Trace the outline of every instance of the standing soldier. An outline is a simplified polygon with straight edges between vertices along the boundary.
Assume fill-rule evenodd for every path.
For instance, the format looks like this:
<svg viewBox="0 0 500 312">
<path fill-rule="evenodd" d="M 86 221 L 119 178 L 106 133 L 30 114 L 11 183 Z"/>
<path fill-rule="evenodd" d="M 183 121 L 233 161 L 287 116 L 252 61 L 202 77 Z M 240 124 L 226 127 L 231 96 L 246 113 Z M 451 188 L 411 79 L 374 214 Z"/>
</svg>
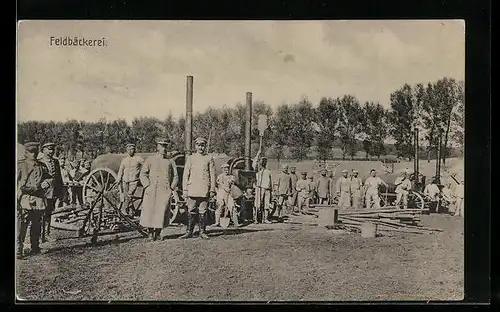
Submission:
<svg viewBox="0 0 500 312">
<path fill-rule="evenodd" d="M 71 179 L 67 163 L 66 157 L 63 156 L 59 158 L 60 170 L 61 177 L 63 182 L 61 199 L 59 200 L 57 204 L 58 208 L 63 207 L 64 204 L 69 205 L 70 205 L 71 201 L 71 187 L 68 185 L 71 183 Z"/>
<path fill-rule="evenodd" d="M 31 255 L 39 254 L 41 251 L 39 244 L 43 212 L 46 208 L 45 191 L 50 187 L 50 183 L 44 178 L 48 178 L 48 173 L 46 167 L 36 159 L 38 154 L 38 148 L 39 144 L 35 142 L 29 142 L 25 144 L 25 159 L 18 163 L 17 174 L 17 227 L 18 232 L 17 243 L 17 258 L 21 260 L 24 256 L 24 242 L 28 226 L 30 226 L 30 231 Z"/>
<path fill-rule="evenodd" d="M 286 206 L 288 204 L 288 200 L 292 195 L 292 180 L 291 176 L 288 172 L 288 165 L 284 164 L 282 167 L 282 171 L 279 175 L 275 185 L 275 189 L 277 197 L 278 203 L 277 201 L 278 219 L 280 223 L 282 220 L 282 214 L 283 206 Z M 263 221 L 266 222 L 266 220 Z"/>
<path fill-rule="evenodd" d="M 337 180 L 336 185 L 336 191 L 338 199 L 338 206 L 343 209 L 348 208 L 352 205 L 350 204 L 351 196 L 351 182 L 349 178 L 348 177 L 348 171 L 344 169 L 343 171 L 342 169 L 342 176 Z"/>
<path fill-rule="evenodd" d="M 229 173 L 229 165 L 225 163 L 221 165 L 222 173 L 217 177 L 216 181 L 217 195 L 216 193 L 217 203 L 217 207 L 215 211 L 215 227 L 220 227 L 220 219 L 222 215 L 226 215 L 228 210 L 232 213 L 234 202 L 231 196 L 231 188 L 235 181 L 235 177 Z"/>
<path fill-rule="evenodd" d="M 331 196 L 330 190 L 331 190 L 330 180 L 327 176 L 327 170 L 323 168 L 320 172 L 320 176 L 316 184 L 316 189 L 319 200 L 318 204 L 322 205 L 324 204 L 328 204 Z"/>
<path fill-rule="evenodd" d="M 387 189 L 388 186 L 382 179 L 376 176 L 376 170 L 371 168 L 370 172 L 370 176 L 366 179 L 364 187 L 364 194 L 366 202 L 366 208 L 371 208 L 373 203 L 373 208 L 380 209 L 380 204 L 379 189 L 380 185 L 384 185 Z"/>
<path fill-rule="evenodd" d="M 306 203 L 308 208 L 310 208 L 312 204 L 315 204 L 316 202 L 316 198 L 317 194 L 316 189 L 317 186 L 315 181 L 313 175 L 310 175 L 309 178 L 308 182 L 309 184 L 309 194 Z"/>
<path fill-rule="evenodd" d="M 46 167 L 50 178 L 46 181 L 51 185 L 46 190 L 45 194 L 46 202 L 46 207 L 42 219 L 42 242 L 46 242 L 50 235 L 50 231 L 51 217 L 52 213 L 55 208 L 55 204 L 58 199 L 62 199 L 63 195 L 63 181 L 62 181 L 60 165 L 57 159 L 53 158 L 55 151 L 55 144 L 50 142 L 44 144 L 42 147 L 43 156 L 39 159 Z"/>
<path fill-rule="evenodd" d="M 311 182 L 307 180 L 307 175 L 306 171 L 301 173 L 301 178 L 297 183 L 296 189 L 298 193 L 297 199 L 297 203 L 298 209 L 297 213 L 293 212 L 293 214 L 307 214 L 306 209 L 309 204 L 308 202 L 310 198 L 311 188 Z"/>
<path fill-rule="evenodd" d="M 263 212 L 262 219 L 263 222 L 268 223 L 268 213 L 271 208 L 271 198 L 272 184 L 271 171 L 267 167 L 267 158 L 262 157 L 260 161 L 259 170 L 256 175 L 255 190 L 254 215 L 254 223 L 258 223 L 258 216 L 259 212 Z"/>
<path fill-rule="evenodd" d="M 117 184 L 119 185 L 120 189 L 122 205 L 122 213 L 130 216 L 133 212 L 133 205 L 131 208 L 130 205 L 131 197 L 135 194 L 140 180 L 139 176 L 140 176 L 141 169 L 144 162 L 143 158 L 139 156 L 135 155 L 136 149 L 134 143 L 130 143 L 126 145 L 128 156 L 124 158 L 121 162 L 118 172 L 117 179 Z"/>
<path fill-rule="evenodd" d="M 399 207 L 401 200 L 403 203 L 403 209 L 407 209 L 408 207 L 408 197 L 409 191 L 411 188 L 411 182 L 409 178 L 408 177 L 408 170 L 406 169 L 402 172 L 402 176 L 397 178 L 395 182 L 396 189 L 395 191 L 397 195 L 395 205 Z"/>
<path fill-rule="evenodd" d="M 353 209 L 357 209 L 361 208 L 362 189 L 363 185 L 361 178 L 358 177 L 358 171 L 354 169 L 353 168 L 352 172 L 350 188 L 351 192 L 351 201 Z"/>
<path fill-rule="evenodd" d="M 174 160 L 166 158 L 167 150 L 170 140 L 168 139 L 157 139 L 157 154 L 149 157 L 142 165 L 139 177 L 140 181 L 144 188 L 144 196 L 141 210 L 140 225 L 148 229 L 150 239 L 154 241 L 160 239 L 161 230 L 169 224 L 169 217 L 170 201 L 173 190 L 176 188 L 178 181 L 178 175 Z"/>
<path fill-rule="evenodd" d="M 198 136 L 195 142 L 196 153 L 188 156 L 185 165 L 183 176 L 183 195 L 186 200 L 189 211 L 187 232 L 179 238 L 184 239 L 192 237 L 194 228 L 194 221 L 198 216 L 199 228 L 199 237 L 203 239 L 209 239 L 205 233 L 206 225 L 206 212 L 209 198 L 215 197 L 215 182 L 216 182 L 214 161 L 212 157 L 205 154 L 207 140 Z"/>
<path fill-rule="evenodd" d="M 297 180 L 298 182 L 299 178 L 296 173 L 296 168 L 295 166 L 291 166 L 290 169 L 290 175 L 292 183 L 291 190 L 292 188 L 292 194 L 289 198 L 289 202 L 288 203 L 289 207 L 291 207 L 291 211 L 293 211 L 295 206 L 297 205 L 297 194 L 298 194 L 296 190 Z"/>
</svg>

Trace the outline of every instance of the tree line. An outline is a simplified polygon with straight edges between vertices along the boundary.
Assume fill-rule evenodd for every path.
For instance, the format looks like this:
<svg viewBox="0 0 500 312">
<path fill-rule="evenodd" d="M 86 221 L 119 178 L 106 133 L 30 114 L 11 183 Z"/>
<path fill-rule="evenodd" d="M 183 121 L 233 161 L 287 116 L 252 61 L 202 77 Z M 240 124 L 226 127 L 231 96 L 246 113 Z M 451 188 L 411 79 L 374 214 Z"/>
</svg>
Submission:
<svg viewBox="0 0 500 312">
<path fill-rule="evenodd" d="M 331 159 L 334 148 L 341 149 L 342 159 L 353 158 L 359 150 L 364 150 L 366 157 L 393 154 L 398 157 L 414 158 L 414 129 L 418 127 L 420 135 L 420 153 L 424 153 L 429 157 L 436 154 L 440 141 L 443 161 L 450 155 L 452 144 L 463 150 L 464 138 L 464 83 L 450 78 L 444 78 L 437 81 L 411 86 L 407 84 L 390 94 L 390 107 L 386 110 L 380 103 L 370 102 L 360 103 L 353 94 L 339 97 L 323 97 L 315 107 L 306 97 L 296 103 L 282 104 L 274 110 L 270 105 L 262 102 L 254 102 L 252 116 L 252 150 L 253 156 L 259 147 L 258 115 L 267 115 L 269 128 L 264 132 L 263 142 L 266 156 L 279 159 L 286 158 L 306 159 L 313 149 L 317 158 L 323 160 Z M 127 142 L 134 141 L 139 152 L 155 152 L 155 137 L 165 135 L 172 139 L 174 150 L 184 150 L 185 116 L 175 119 L 171 114 L 163 120 L 155 117 L 135 117 L 131 125 L 122 119 L 110 121 L 105 119 L 94 122 L 71 120 L 63 122 L 49 122 L 31 121 L 18 123 L 18 140 L 20 144 L 30 141 L 47 142 L 58 142 L 57 154 L 62 153 L 71 158 L 76 156 L 93 158 L 104 153 L 122 153 Z M 222 153 L 232 156 L 244 155 L 245 105 L 238 103 L 235 107 L 209 108 L 202 113 L 195 114 L 193 118 L 193 137 L 202 136 L 209 138 L 209 152 Z M 387 151 L 386 139 L 394 140 L 394 151 Z"/>
</svg>

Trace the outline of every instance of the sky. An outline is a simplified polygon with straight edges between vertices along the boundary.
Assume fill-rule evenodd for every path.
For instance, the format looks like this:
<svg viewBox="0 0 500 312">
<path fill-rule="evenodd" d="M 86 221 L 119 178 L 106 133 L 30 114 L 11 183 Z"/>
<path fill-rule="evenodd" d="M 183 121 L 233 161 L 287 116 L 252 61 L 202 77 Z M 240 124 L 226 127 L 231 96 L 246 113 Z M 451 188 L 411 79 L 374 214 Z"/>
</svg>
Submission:
<svg viewBox="0 0 500 312">
<path fill-rule="evenodd" d="M 31 120 L 58 121 L 74 119 L 87 121 L 123 119 L 131 122 L 134 117 L 152 116 L 164 119 L 170 112 L 175 118 L 185 114 L 186 88 L 186 75 L 194 76 L 194 112 L 201 112 L 210 107 L 232 106 L 245 102 L 246 92 L 252 92 L 254 101 L 262 101 L 275 108 L 280 104 L 298 102 L 305 96 L 316 106 L 324 96 L 336 97 L 350 94 L 356 96 L 360 102 L 373 101 L 389 107 L 389 95 L 405 83 L 412 84 L 435 81 L 446 76 L 462 81 L 465 71 L 465 23 L 459 20 L 383 21 L 84 21 L 33 21 L 18 23 L 17 78 L 17 116 L 19 122 Z M 106 45 L 100 47 L 50 46 L 50 38 L 64 36 L 105 40 Z"/>
</svg>

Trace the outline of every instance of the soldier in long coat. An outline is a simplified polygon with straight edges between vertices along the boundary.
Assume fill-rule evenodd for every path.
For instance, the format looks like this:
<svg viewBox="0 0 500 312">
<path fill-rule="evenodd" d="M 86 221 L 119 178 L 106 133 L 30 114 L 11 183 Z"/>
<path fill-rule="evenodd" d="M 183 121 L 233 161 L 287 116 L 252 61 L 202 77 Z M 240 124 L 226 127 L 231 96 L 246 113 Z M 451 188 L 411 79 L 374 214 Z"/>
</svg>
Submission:
<svg viewBox="0 0 500 312">
<path fill-rule="evenodd" d="M 161 230 L 169 225 L 169 211 L 171 196 L 173 191 L 176 187 L 178 182 L 178 175 L 174 160 L 166 158 L 167 150 L 170 141 L 167 139 L 157 139 L 157 154 L 150 157 L 145 161 L 141 169 L 140 176 L 141 183 L 145 189 L 141 211 L 140 221 L 140 225 L 149 229 L 150 238 L 154 241 L 160 239 Z"/>
<path fill-rule="evenodd" d="M 59 161 L 53 157 L 55 152 L 55 144 L 50 142 L 44 144 L 42 147 L 43 156 L 39 159 L 46 167 L 50 177 L 47 181 L 50 183 L 50 187 L 47 188 L 45 193 L 46 203 L 46 207 L 42 219 L 42 242 L 46 242 L 48 240 L 50 233 L 51 215 L 55 208 L 55 204 L 58 199 L 62 200 L 63 196 L 63 183 Z"/>
<path fill-rule="evenodd" d="M 260 159 L 260 163 L 258 171 L 256 175 L 255 188 L 255 196 L 253 213 L 254 223 L 258 223 L 258 215 L 261 210 L 263 213 L 262 219 L 264 223 L 267 219 L 270 208 L 271 210 L 272 182 L 272 178 L 271 171 L 267 167 L 267 158 L 263 157 Z"/>
<path fill-rule="evenodd" d="M 117 178 L 117 182 L 121 186 L 120 191 L 122 194 L 121 198 L 122 202 L 122 213 L 130 215 L 133 211 L 130 206 L 131 197 L 134 195 L 138 187 L 139 182 L 139 178 L 141 169 L 144 162 L 143 158 L 135 154 L 135 146 L 132 142 L 126 145 L 128 156 L 124 158 L 121 162 L 118 173 Z"/>
<path fill-rule="evenodd" d="M 351 191 L 350 186 L 351 182 L 349 178 L 348 177 L 348 171 L 346 170 L 342 170 L 342 176 L 337 180 L 336 185 L 336 191 L 338 199 L 338 204 L 340 208 L 348 208 L 352 205 L 350 203 L 351 197 Z"/>
<path fill-rule="evenodd" d="M 331 194 L 330 192 L 331 188 L 330 182 L 330 178 L 327 177 L 327 173 L 326 169 L 322 169 L 320 175 L 317 182 L 316 183 L 316 190 L 319 202 L 317 203 L 320 204 L 328 204 Z"/>
<path fill-rule="evenodd" d="M 31 255 L 39 254 L 41 250 L 39 246 L 42 223 L 42 216 L 46 207 L 45 192 L 50 186 L 47 168 L 40 162 L 36 158 L 39 151 L 37 142 L 29 142 L 25 144 L 25 159 L 18 163 L 17 174 L 17 229 L 18 233 L 17 242 L 17 258 L 20 259 L 24 257 L 24 242 L 28 226 L 30 226 L 30 231 Z"/>
<path fill-rule="evenodd" d="M 206 212 L 209 198 L 213 198 L 216 194 L 215 189 L 216 184 L 215 165 L 212 156 L 205 154 L 207 141 L 206 139 L 199 137 L 195 140 L 196 153 L 188 156 L 185 164 L 183 176 L 183 195 L 186 200 L 189 214 L 187 232 L 179 238 L 184 239 L 193 237 L 194 225 L 195 220 L 198 216 L 199 232 L 199 237 L 203 239 L 209 239 L 205 233 L 206 225 Z"/>
</svg>

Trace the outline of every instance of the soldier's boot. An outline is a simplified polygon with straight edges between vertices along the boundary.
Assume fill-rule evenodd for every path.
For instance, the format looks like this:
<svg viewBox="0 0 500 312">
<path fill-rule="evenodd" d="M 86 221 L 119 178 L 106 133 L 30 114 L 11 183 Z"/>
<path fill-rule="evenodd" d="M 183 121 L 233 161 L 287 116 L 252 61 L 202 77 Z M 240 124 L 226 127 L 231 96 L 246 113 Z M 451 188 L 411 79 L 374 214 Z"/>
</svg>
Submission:
<svg viewBox="0 0 500 312">
<path fill-rule="evenodd" d="M 31 224 L 30 235 L 31 250 L 30 254 L 32 255 L 36 255 L 41 253 L 41 250 L 39 246 L 40 240 L 40 234 L 42 225 L 41 222 L 33 222 L 33 220 Z"/>
<path fill-rule="evenodd" d="M 232 221 L 234 226 L 237 227 L 241 226 L 240 225 L 238 218 L 238 213 L 236 207 L 234 207 L 231 212 Z"/>
<path fill-rule="evenodd" d="M 272 223 L 271 222 L 269 219 L 269 210 L 265 209 L 263 212 L 263 217 L 262 215 L 263 223 L 268 224 Z"/>
<path fill-rule="evenodd" d="M 215 222 L 214 226 L 216 227 L 220 227 L 220 221 L 221 215 L 220 213 L 216 213 L 215 216 Z"/>
<path fill-rule="evenodd" d="M 195 218 L 194 214 L 188 214 L 188 224 L 186 229 L 186 233 L 179 237 L 179 239 L 185 239 L 193 237 L 194 225 L 194 218 Z"/>
<path fill-rule="evenodd" d="M 282 206 L 278 206 L 277 209 L 277 214 L 278 222 L 282 222 L 283 220 L 282 213 L 283 209 Z"/>
<path fill-rule="evenodd" d="M 199 237 L 203 239 L 207 239 L 210 238 L 206 235 L 205 230 L 206 232 L 206 213 L 200 213 L 199 218 Z"/>
</svg>

